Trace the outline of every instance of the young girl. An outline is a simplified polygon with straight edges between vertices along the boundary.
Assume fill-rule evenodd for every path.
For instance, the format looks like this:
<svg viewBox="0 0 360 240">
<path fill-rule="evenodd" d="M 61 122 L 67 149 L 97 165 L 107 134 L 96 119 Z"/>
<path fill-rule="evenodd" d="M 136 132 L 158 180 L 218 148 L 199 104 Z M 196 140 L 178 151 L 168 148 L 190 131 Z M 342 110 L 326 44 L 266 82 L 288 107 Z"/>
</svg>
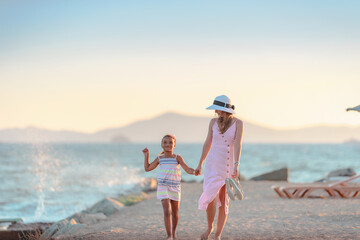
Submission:
<svg viewBox="0 0 360 240">
<path fill-rule="evenodd" d="M 176 144 L 175 136 L 168 134 L 163 137 L 161 142 L 162 152 L 153 162 L 149 163 L 149 152 L 148 148 L 143 149 L 144 158 L 144 167 L 146 172 L 151 171 L 157 167 L 160 163 L 160 170 L 158 174 L 158 178 L 157 198 L 161 200 L 164 213 L 164 220 L 166 231 L 168 236 L 167 239 L 176 239 L 176 232 L 179 216 L 178 214 L 180 201 L 181 191 L 180 180 L 181 182 L 181 173 L 179 165 L 189 174 L 194 175 L 195 171 L 193 168 L 188 167 L 181 156 L 173 154 L 173 151 Z M 172 225 L 171 222 L 170 215 L 172 215 Z"/>
</svg>

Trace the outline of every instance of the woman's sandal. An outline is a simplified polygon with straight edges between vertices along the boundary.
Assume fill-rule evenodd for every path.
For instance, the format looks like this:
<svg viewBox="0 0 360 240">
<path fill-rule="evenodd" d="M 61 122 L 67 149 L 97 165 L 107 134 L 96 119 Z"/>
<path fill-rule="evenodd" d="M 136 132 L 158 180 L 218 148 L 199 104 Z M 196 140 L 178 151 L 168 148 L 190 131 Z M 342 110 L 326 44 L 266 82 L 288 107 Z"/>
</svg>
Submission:
<svg viewBox="0 0 360 240">
<path fill-rule="evenodd" d="M 239 199 L 239 200 L 243 200 L 244 196 L 244 191 L 243 193 L 242 187 L 238 180 L 230 179 L 232 178 L 227 178 L 225 181 L 228 194 L 230 198 L 230 199 L 235 200 L 235 197 Z"/>
<path fill-rule="evenodd" d="M 235 193 L 236 197 L 240 200 L 243 200 L 244 196 L 244 191 L 243 193 L 242 187 L 238 179 L 238 177 L 235 181 L 235 179 L 232 179 L 233 187 L 235 189 Z"/>
<path fill-rule="evenodd" d="M 231 200 L 235 200 L 235 197 L 232 186 L 231 187 L 230 180 L 232 179 L 228 178 L 225 180 L 227 193 Z"/>
</svg>

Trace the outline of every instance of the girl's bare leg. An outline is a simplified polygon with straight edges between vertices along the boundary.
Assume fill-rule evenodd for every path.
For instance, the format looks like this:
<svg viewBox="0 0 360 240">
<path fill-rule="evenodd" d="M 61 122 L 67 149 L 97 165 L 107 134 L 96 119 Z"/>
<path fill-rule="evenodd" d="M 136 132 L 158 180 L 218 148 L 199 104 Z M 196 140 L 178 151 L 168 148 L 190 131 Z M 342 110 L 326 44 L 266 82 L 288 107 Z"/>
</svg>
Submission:
<svg viewBox="0 0 360 240">
<path fill-rule="evenodd" d="M 220 189 L 219 194 L 219 196 L 221 204 L 221 205 L 219 208 L 217 223 L 217 227 L 215 235 L 215 239 L 219 239 L 221 238 L 221 234 L 223 230 L 227 219 L 227 215 L 225 212 L 225 196 L 226 192 L 225 189 L 225 185 Z"/>
<path fill-rule="evenodd" d="M 206 211 L 207 215 L 208 228 L 201 236 L 201 240 L 209 239 L 208 238 L 213 231 L 214 217 L 215 219 L 216 209 L 216 205 L 217 197 L 215 197 L 215 198 L 208 206 Z"/>
<path fill-rule="evenodd" d="M 172 216 L 172 235 L 173 239 L 176 239 L 176 230 L 179 218 L 179 209 L 180 201 L 178 201 L 170 200 L 171 204 Z"/>
<path fill-rule="evenodd" d="M 161 201 L 162 203 L 164 215 L 164 222 L 166 230 L 168 236 L 167 239 L 172 239 L 171 228 L 171 207 L 170 200 L 168 199 L 162 199 Z"/>
</svg>

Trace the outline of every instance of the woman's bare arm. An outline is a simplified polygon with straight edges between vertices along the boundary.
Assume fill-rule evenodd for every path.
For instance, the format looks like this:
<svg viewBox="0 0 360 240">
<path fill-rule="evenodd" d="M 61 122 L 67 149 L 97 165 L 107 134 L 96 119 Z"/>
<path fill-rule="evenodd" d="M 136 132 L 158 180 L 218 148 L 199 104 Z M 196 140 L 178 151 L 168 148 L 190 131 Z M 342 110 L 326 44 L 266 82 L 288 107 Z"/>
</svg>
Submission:
<svg viewBox="0 0 360 240">
<path fill-rule="evenodd" d="M 242 144 L 243 135 L 244 125 L 242 120 L 236 119 L 236 131 L 234 147 L 234 156 L 235 162 L 233 176 L 235 179 L 238 175 L 238 168 L 240 164 L 240 160 Z"/>
<path fill-rule="evenodd" d="M 197 176 L 201 174 L 202 167 L 203 163 L 205 160 L 210 150 L 212 143 L 212 129 L 214 122 L 215 124 L 216 119 L 212 119 L 210 122 L 208 132 L 208 134 L 203 146 L 202 154 L 197 168 L 195 171 L 196 171 L 195 175 Z"/>
</svg>

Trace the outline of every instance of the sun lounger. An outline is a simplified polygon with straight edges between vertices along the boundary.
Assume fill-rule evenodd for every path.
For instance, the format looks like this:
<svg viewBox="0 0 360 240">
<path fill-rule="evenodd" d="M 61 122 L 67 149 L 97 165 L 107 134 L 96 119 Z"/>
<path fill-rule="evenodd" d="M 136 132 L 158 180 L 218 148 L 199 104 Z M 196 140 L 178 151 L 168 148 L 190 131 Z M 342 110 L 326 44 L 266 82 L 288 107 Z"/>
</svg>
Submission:
<svg viewBox="0 0 360 240">
<path fill-rule="evenodd" d="M 329 184 L 310 184 L 304 185 L 282 186 L 272 186 L 272 188 L 280 197 L 293 199 L 296 198 L 307 198 L 315 191 L 321 191 L 327 194 L 328 197 L 352 198 L 360 198 L 360 184 L 350 183 L 355 179 L 360 178 L 360 174 L 348 178 L 344 180 L 339 181 Z"/>
</svg>

